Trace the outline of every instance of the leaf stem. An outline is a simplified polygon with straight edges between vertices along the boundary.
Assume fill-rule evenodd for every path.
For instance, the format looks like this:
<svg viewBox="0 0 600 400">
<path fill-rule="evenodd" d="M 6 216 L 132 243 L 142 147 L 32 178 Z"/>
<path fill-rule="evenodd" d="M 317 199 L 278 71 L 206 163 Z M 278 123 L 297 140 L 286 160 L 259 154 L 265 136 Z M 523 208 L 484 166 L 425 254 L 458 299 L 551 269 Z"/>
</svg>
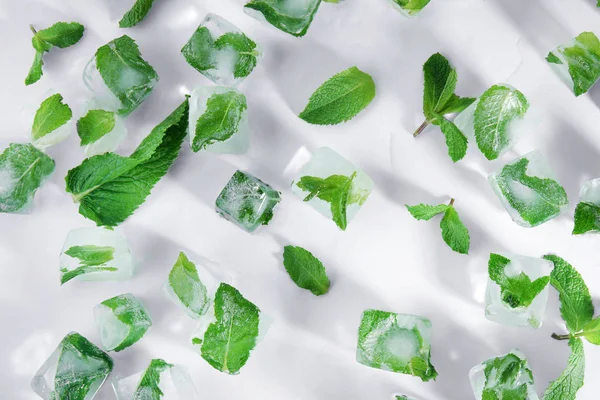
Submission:
<svg viewBox="0 0 600 400">
<path fill-rule="evenodd" d="M 449 206 L 453 206 L 455 202 L 455 199 L 453 198 L 452 197 L 449 203 Z"/>
<path fill-rule="evenodd" d="M 37 34 L 37 30 L 33 27 L 34 26 L 30 24 L 29 27 L 32 32 L 34 35 Z"/>
<path fill-rule="evenodd" d="M 572 337 L 568 334 L 563 335 L 559 335 L 555 333 L 554 332 L 551 336 L 553 339 L 558 340 L 567 340 L 571 338 Z"/>
<path fill-rule="evenodd" d="M 420 135 L 425 129 L 429 124 L 429 121 L 425 120 L 417 129 L 413 134 L 413 137 L 416 137 Z"/>
</svg>

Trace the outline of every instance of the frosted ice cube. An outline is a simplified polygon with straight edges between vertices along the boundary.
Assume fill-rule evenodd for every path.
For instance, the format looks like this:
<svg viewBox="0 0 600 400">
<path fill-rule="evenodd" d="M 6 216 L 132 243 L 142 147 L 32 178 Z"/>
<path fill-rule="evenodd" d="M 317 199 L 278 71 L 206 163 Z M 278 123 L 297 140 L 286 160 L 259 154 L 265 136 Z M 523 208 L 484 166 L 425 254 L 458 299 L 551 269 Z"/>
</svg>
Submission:
<svg viewBox="0 0 600 400">
<path fill-rule="evenodd" d="M 113 379 L 112 384 L 117 400 L 129 400 L 133 399 L 140 400 L 193 400 L 199 398 L 187 369 L 183 366 L 175 364 L 169 364 L 160 359 L 153 359 L 146 370 L 124 378 L 119 378 Z"/>
<path fill-rule="evenodd" d="M 219 15 L 208 13 L 181 52 L 188 63 L 206 77 L 218 85 L 229 86 L 235 86 L 242 82 L 254 69 L 261 55 L 260 47 L 237 27 Z"/>
<path fill-rule="evenodd" d="M 94 314 L 96 323 L 100 336 L 103 347 L 108 351 L 120 351 L 132 345 L 142 338 L 152 323 L 151 319 L 143 305 L 136 297 L 128 293 L 108 299 L 97 305 L 94 309 Z"/>
<path fill-rule="evenodd" d="M 99 108 L 115 112 L 122 108 L 122 103 L 108 87 L 105 83 L 96 66 L 95 55 L 88 63 L 84 69 L 83 74 L 83 81 L 86 87 L 92 92 L 94 96 L 92 100 L 95 108 Z"/>
<path fill-rule="evenodd" d="M 96 281 L 119 280 L 127 279 L 133 275 L 133 263 L 128 244 L 123 236 L 116 230 L 111 230 L 99 227 L 88 227 L 71 230 L 67 236 L 59 259 L 61 278 L 61 284 L 75 278 L 81 281 Z"/>
<path fill-rule="evenodd" d="M 525 227 L 534 227 L 550 220 L 567 210 L 568 206 L 568 198 L 564 189 L 556 179 L 545 158 L 539 151 L 533 151 L 504 166 L 500 171 L 490 174 L 488 178 L 494 191 L 513 220 L 518 224 Z"/>
<path fill-rule="evenodd" d="M 356 358 L 357 362 L 370 367 L 395 372 L 418 376 L 425 382 L 436 377 L 437 373 L 430 361 L 431 333 L 431 323 L 427 318 L 405 314 L 399 314 L 376 310 L 366 310 L 363 314 L 361 324 L 359 328 Z"/>
<path fill-rule="evenodd" d="M 217 140 L 206 146 L 207 151 L 218 153 L 227 153 L 236 154 L 243 153 L 247 150 L 249 145 L 250 131 L 248 120 L 248 115 L 245 97 L 242 93 L 233 88 L 229 88 L 220 86 L 204 86 L 194 90 L 189 100 L 189 125 L 190 143 L 193 147 L 194 140 L 196 136 L 196 128 L 199 118 L 203 116 L 207 111 L 207 103 L 210 99 L 223 94 L 234 93 L 236 98 L 235 101 L 240 101 L 243 96 L 243 111 L 240 119 L 237 113 L 226 112 L 227 120 L 223 122 L 228 125 L 231 124 L 236 126 L 235 132 L 227 139 L 223 141 Z M 208 110 L 211 113 L 219 110 Z"/>
<path fill-rule="evenodd" d="M 267 22 L 278 29 L 295 36 L 304 36 L 306 33 L 319 7 L 321 0 L 251 0 L 244 6 L 244 11 L 249 15 L 262 22 Z"/>
<path fill-rule="evenodd" d="M 407 0 L 389 0 L 389 2 L 393 7 L 395 9 L 399 12 L 406 17 L 413 17 L 419 14 L 427 4 L 428 4 L 430 0 L 422 1 L 418 2 L 418 8 L 415 7 L 414 2 Z"/>
<path fill-rule="evenodd" d="M 31 383 L 32 388 L 43 400 L 72 399 L 89 400 L 93 399 L 113 368 L 113 362 L 111 358 L 92 343 L 78 333 L 73 332 L 65 336 L 52 354 L 36 373 Z M 79 397 L 72 397 L 67 393 L 71 393 L 76 389 Z"/>
<path fill-rule="evenodd" d="M 43 151 L 48 147 L 59 143 L 67 139 L 71 133 L 73 129 L 73 118 L 70 121 L 51 132 L 37 139 L 31 138 L 31 143 L 37 148 Z"/>
<path fill-rule="evenodd" d="M 504 398 L 503 391 L 508 391 L 516 389 L 526 384 L 527 389 L 527 394 L 521 400 L 539 400 L 535 388 L 533 375 L 525 356 L 518 350 L 515 349 L 506 355 L 488 360 L 470 370 L 469 376 L 474 394 L 477 400 L 483 400 L 484 390 L 489 398 Z"/>
<path fill-rule="evenodd" d="M 600 178 L 598 178 L 585 182 L 582 186 L 580 192 L 580 202 L 590 203 L 595 205 L 600 206 Z"/>
<path fill-rule="evenodd" d="M 279 192 L 273 189 L 267 184 L 255 177 L 247 173 L 240 171 L 236 171 L 216 200 L 216 209 L 219 214 L 248 232 L 252 232 L 257 229 L 260 225 L 267 225 L 273 217 L 274 210 L 281 198 Z"/>
<path fill-rule="evenodd" d="M 538 328 L 542 325 L 542 321 L 546 307 L 549 289 L 549 284 L 535 297 L 529 306 L 521 306 L 513 307 L 503 299 L 501 286 L 493 280 L 489 278 L 486 293 L 485 315 L 488 320 L 511 326 L 530 326 L 534 328 Z M 511 261 L 505 266 L 504 273 L 508 278 L 515 278 L 522 273 L 526 275 L 532 282 L 540 278 L 549 277 L 554 265 L 551 262 L 541 258 L 537 258 L 514 255 L 502 255 Z"/>
<path fill-rule="evenodd" d="M 326 179 L 334 175 L 339 175 L 350 178 L 354 175 L 351 182 L 351 188 L 348 196 L 346 210 L 346 219 L 348 223 L 352 220 L 358 211 L 367 199 L 371 192 L 374 186 L 373 182 L 369 176 L 340 155 L 328 147 L 323 147 L 318 149 L 314 152 L 310 161 L 303 166 L 292 183 L 291 188 L 292 192 L 312 206 L 323 215 L 328 218 L 335 220 L 332 212 L 333 202 L 329 202 L 321 199 L 318 194 L 313 197 L 310 191 L 303 190 L 299 186 L 302 178 L 307 177 L 314 177 L 322 179 Z"/>
<path fill-rule="evenodd" d="M 87 157 L 91 157 L 95 155 L 102 154 L 108 152 L 113 152 L 117 149 L 127 136 L 127 129 L 123 118 L 115 112 L 115 124 L 112 130 L 97 140 L 88 144 L 82 146 L 84 152 Z M 106 107 L 105 102 L 104 104 L 96 98 L 94 98 L 86 103 L 84 112 L 82 113 L 82 117 L 88 114 L 89 111 L 96 110 L 102 110 L 114 112 L 110 110 L 110 106 Z"/>
</svg>

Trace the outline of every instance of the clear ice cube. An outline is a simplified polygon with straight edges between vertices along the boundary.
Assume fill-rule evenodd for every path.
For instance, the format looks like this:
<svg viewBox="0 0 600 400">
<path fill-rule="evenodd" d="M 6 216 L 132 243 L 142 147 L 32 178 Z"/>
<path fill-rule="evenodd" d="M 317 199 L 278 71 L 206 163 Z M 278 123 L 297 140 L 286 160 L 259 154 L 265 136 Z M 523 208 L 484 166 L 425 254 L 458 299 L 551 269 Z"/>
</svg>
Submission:
<svg viewBox="0 0 600 400">
<path fill-rule="evenodd" d="M 103 347 L 108 351 L 120 351 L 132 345 L 142 338 L 152 324 L 150 317 L 142 303 L 134 296 L 128 293 L 108 299 L 97 305 L 94 309 L 94 316 Z"/>
<path fill-rule="evenodd" d="M 194 90 L 189 100 L 189 124 L 190 144 L 193 145 L 198 119 L 207 112 L 207 101 L 214 96 L 225 94 L 231 92 L 244 96 L 240 92 L 233 88 L 229 88 L 220 86 L 204 86 Z M 247 108 L 243 111 L 241 119 L 237 120 L 237 115 L 230 116 L 237 122 L 237 128 L 233 134 L 227 139 L 223 141 L 216 141 L 206 146 L 205 150 L 216 153 L 223 153 L 238 154 L 243 153 L 248 149 L 250 137 L 250 130 L 248 120 L 248 113 Z M 229 118 L 226 123 L 234 123 Z"/>
<path fill-rule="evenodd" d="M 592 180 L 585 182 L 582 186 L 580 190 L 580 202 L 590 203 L 595 205 L 600 206 L 600 177 Z"/>
<path fill-rule="evenodd" d="M 123 118 L 115 112 L 115 124 L 112 130 L 94 142 L 81 146 L 87 158 L 90 157 L 108 152 L 114 152 L 121 144 L 125 139 L 127 135 L 127 129 Z M 82 117 L 92 110 L 102 110 L 114 112 L 107 106 L 96 98 L 94 98 L 86 103 L 84 112 L 82 113 Z"/>
<path fill-rule="evenodd" d="M 518 224 L 525 227 L 533 227 L 544 223 L 556 217 L 568 209 L 568 199 L 565 191 L 556 178 L 543 155 L 538 151 L 533 151 L 504 166 L 500 171 L 490 174 L 488 178 L 493 190 L 513 220 Z M 523 165 L 526 169 L 525 174 L 521 174 Z"/>
<path fill-rule="evenodd" d="M 429 2 L 430 0 L 421 1 L 417 2 L 418 7 L 415 7 L 414 2 L 410 0 L 389 0 L 389 2 L 393 7 L 395 9 L 399 12 L 406 17 L 413 17 L 419 14 L 423 9 Z"/>
<path fill-rule="evenodd" d="M 321 0 L 252 0 L 247 2 L 244 8 L 244 12 L 256 19 L 262 22 L 266 22 L 279 29 L 285 32 L 298 37 L 305 35 L 319 7 Z"/>
<path fill-rule="evenodd" d="M 279 192 L 273 189 L 267 184 L 255 177 L 249 174 L 238 170 L 234 174 L 216 200 L 216 209 L 219 214 L 248 232 L 252 232 L 257 229 L 260 225 L 267 225 L 273 217 L 275 207 L 280 201 L 281 197 Z"/>
<path fill-rule="evenodd" d="M 532 372 L 524 355 L 518 350 L 515 349 L 506 355 L 488 360 L 471 369 L 469 376 L 476 400 L 482 400 L 485 398 L 496 398 L 501 399 L 507 397 L 518 399 L 515 397 L 510 397 L 509 394 L 514 395 L 515 390 L 526 384 L 526 392 L 525 396 L 519 398 L 519 400 L 539 400 L 535 388 Z M 506 395 L 502 396 L 506 390 Z"/>
<path fill-rule="evenodd" d="M 145 371 L 140 372 L 124 378 L 119 378 L 113 379 L 112 384 L 117 400 L 129 400 L 133 399 L 140 400 L 193 400 L 198 398 L 197 392 L 186 367 L 175 364 L 169 364 L 162 360 L 158 359 L 153 359 Z"/>
<path fill-rule="evenodd" d="M 486 292 L 485 315 L 488 320 L 507 325 L 539 328 L 542 324 L 543 317 L 545 312 L 549 290 L 549 284 L 535 297 L 530 305 L 526 307 L 523 306 L 513 307 L 503 299 L 501 287 L 493 280 L 489 278 Z M 511 261 L 506 265 L 504 272 L 507 277 L 517 277 L 522 273 L 526 275 L 532 282 L 540 278 L 549 277 L 553 267 L 553 263 L 541 258 L 529 257 L 507 254 L 502 257 L 505 257 Z"/>
<path fill-rule="evenodd" d="M 111 230 L 100 227 L 87 227 L 71 230 L 67 236 L 59 259 L 61 279 L 63 284 L 74 278 L 81 281 L 96 281 L 123 280 L 133 276 L 133 261 L 127 242 L 118 230 Z"/>
<path fill-rule="evenodd" d="M 35 139 L 31 138 L 31 143 L 37 148 L 43 151 L 50 146 L 57 144 L 67 139 L 69 135 L 70 135 L 74 128 L 73 119 L 70 120 L 70 121 L 51 132 L 39 138 Z"/>
<path fill-rule="evenodd" d="M 310 161 L 303 166 L 297 174 L 291 185 L 291 189 L 294 194 L 309 204 L 326 217 L 330 219 L 334 219 L 332 211 L 333 203 L 320 199 L 318 195 L 310 196 L 310 192 L 301 189 L 298 185 L 303 177 L 313 177 L 326 179 L 334 175 L 341 175 L 350 178 L 355 174 L 351 186 L 346 207 L 346 219 L 349 224 L 369 196 L 374 186 L 373 182 L 369 176 L 340 155 L 328 147 L 323 147 L 318 149 L 314 152 Z"/>
<path fill-rule="evenodd" d="M 114 367 L 111 358 L 92 343 L 78 333 L 73 332 L 65 336 L 52 354 L 36 373 L 31 383 L 31 387 L 39 396 L 45 400 L 69 399 L 76 400 L 92 400 Z M 76 391 L 77 397 L 72 393 Z"/>
</svg>

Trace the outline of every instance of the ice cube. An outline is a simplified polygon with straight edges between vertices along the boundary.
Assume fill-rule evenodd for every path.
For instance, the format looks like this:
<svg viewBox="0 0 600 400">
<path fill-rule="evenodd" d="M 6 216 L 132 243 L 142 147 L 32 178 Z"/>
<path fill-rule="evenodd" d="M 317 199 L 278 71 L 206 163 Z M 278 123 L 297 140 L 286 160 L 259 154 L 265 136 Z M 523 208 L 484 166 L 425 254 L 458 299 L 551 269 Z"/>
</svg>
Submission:
<svg viewBox="0 0 600 400">
<path fill-rule="evenodd" d="M 525 400 L 539 400 L 535 390 L 533 375 L 525 356 L 520 351 L 515 349 L 506 355 L 488 360 L 470 370 L 469 376 L 474 394 L 477 400 L 496 398 L 499 399 L 507 398 Z M 521 387 L 526 387 L 525 392 L 522 397 L 515 397 L 515 391 Z"/>
<path fill-rule="evenodd" d="M 108 351 L 120 351 L 132 345 L 142 338 L 152 324 L 150 317 L 143 305 L 136 297 L 129 293 L 108 299 L 97 305 L 94 309 L 94 314 L 96 323 L 100 336 L 103 347 Z"/>
<path fill-rule="evenodd" d="M 110 112 L 114 114 L 114 125 L 112 129 L 95 140 L 82 146 L 84 152 L 87 157 L 91 157 L 96 155 L 115 151 L 125 139 L 127 135 L 127 129 L 124 122 L 124 118 L 113 111 L 103 109 L 102 103 L 97 99 L 93 99 L 87 102 L 82 118 L 89 115 L 90 111 L 95 112 Z M 78 122 L 78 129 L 81 119 Z"/>
<path fill-rule="evenodd" d="M 133 399 L 140 400 L 193 400 L 199 398 L 187 369 L 183 366 L 175 364 L 169 364 L 161 359 L 153 359 L 145 371 L 123 378 L 113 379 L 112 384 L 117 400 L 129 400 Z"/>
<path fill-rule="evenodd" d="M 262 22 L 266 22 L 279 29 L 285 32 L 298 37 L 305 35 L 319 7 L 321 0 L 251 0 L 244 6 L 244 11 L 249 15 Z"/>
<path fill-rule="evenodd" d="M 389 0 L 394 9 L 398 11 L 406 17 L 410 17 L 418 15 L 422 10 L 431 0 L 422 0 L 418 1 L 408 0 Z"/>
<path fill-rule="evenodd" d="M 350 222 L 367 199 L 373 188 L 374 184 L 370 177 L 361 170 L 330 148 L 322 147 L 314 152 L 311 159 L 298 173 L 291 186 L 292 192 L 305 201 L 326 217 L 332 219 L 342 230 Z M 338 207 L 339 203 L 343 206 Z"/>
<path fill-rule="evenodd" d="M 280 201 L 280 193 L 272 188 L 267 184 L 250 174 L 237 170 L 216 199 L 216 209 L 219 214 L 248 232 L 252 232 L 257 229 L 260 225 L 267 225 L 271 220 L 273 216 L 275 208 Z"/>
<path fill-rule="evenodd" d="M 417 400 L 413 398 L 405 395 L 394 395 L 393 399 L 396 400 Z"/>
<path fill-rule="evenodd" d="M 567 210 L 568 206 L 568 198 L 564 189 L 556 179 L 545 158 L 539 151 L 533 151 L 505 166 L 499 171 L 491 174 L 488 178 L 494 191 L 513 220 L 518 224 L 525 227 L 534 227 L 550 220 Z"/>
<path fill-rule="evenodd" d="M 399 314 L 371 309 L 364 311 L 359 329 L 356 357 L 357 362 L 370 367 L 417 376 L 424 381 L 435 379 L 437 373 L 430 361 L 431 335 L 431 323 L 427 318 L 405 314 Z"/>
<path fill-rule="evenodd" d="M 219 86 L 204 86 L 194 90 L 189 100 L 190 113 L 189 120 L 190 145 L 195 152 L 204 149 L 211 152 L 236 154 L 243 153 L 248 149 L 250 132 L 248 120 L 246 97 L 236 89 Z M 197 126 L 200 119 L 201 125 Z"/>
<path fill-rule="evenodd" d="M 590 203 L 595 205 L 600 206 L 600 178 L 598 178 L 585 182 L 582 186 L 580 192 L 580 202 Z"/>
<path fill-rule="evenodd" d="M 133 275 L 133 263 L 128 244 L 118 230 L 111 230 L 100 227 L 88 227 L 71 230 L 67 236 L 59 259 L 61 278 L 61 285 L 75 278 L 81 281 L 96 281 L 119 280 L 127 279 Z"/>
<path fill-rule="evenodd" d="M 219 15 L 208 13 L 188 42 L 181 51 L 187 62 L 206 77 L 218 85 L 229 86 L 234 86 L 242 82 L 254 69 L 261 55 L 260 47 L 248 37 L 237 27 Z"/>
<path fill-rule="evenodd" d="M 539 258 L 528 257 L 515 255 L 499 255 L 491 254 L 490 259 L 490 268 L 492 268 L 492 260 L 501 260 L 505 270 L 500 273 L 501 285 L 491 278 L 489 279 L 486 294 L 485 316 L 488 320 L 511 326 L 530 326 L 534 328 L 540 328 L 547 303 L 549 288 L 549 278 L 554 265 L 549 261 Z M 533 294 L 543 287 L 533 299 L 527 298 L 527 302 L 532 301 L 529 305 L 520 305 L 525 297 L 520 295 L 512 290 L 510 280 L 519 280 L 518 289 L 533 290 Z M 531 281 L 526 285 L 527 280 Z"/>
<path fill-rule="evenodd" d="M 78 333 L 73 332 L 65 336 L 52 354 L 36 373 L 31 383 L 31 387 L 42 399 L 49 400 L 67 399 L 78 400 L 92 400 L 114 367 L 111 358 L 92 343 Z"/>
</svg>

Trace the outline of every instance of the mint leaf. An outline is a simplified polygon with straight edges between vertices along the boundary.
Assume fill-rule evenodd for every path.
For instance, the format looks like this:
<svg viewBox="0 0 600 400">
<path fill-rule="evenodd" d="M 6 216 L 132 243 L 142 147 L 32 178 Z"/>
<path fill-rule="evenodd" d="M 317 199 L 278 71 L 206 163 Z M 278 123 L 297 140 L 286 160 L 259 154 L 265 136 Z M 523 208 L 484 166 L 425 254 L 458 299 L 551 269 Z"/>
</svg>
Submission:
<svg viewBox="0 0 600 400">
<path fill-rule="evenodd" d="M 469 232 L 460 219 L 458 214 L 453 206 L 449 206 L 445 212 L 444 216 L 441 221 L 440 225 L 442 232 L 442 237 L 449 247 L 456 252 L 463 254 L 468 254 L 470 243 L 470 239 Z"/>
<path fill-rule="evenodd" d="M 596 317 L 596 318 L 592 320 L 584 326 L 582 336 L 586 338 L 589 342 L 596 345 L 600 345 L 600 317 Z"/>
<path fill-rule="evenodd" d="M 357 67 L 352 67 L 335 75 L 324 83 L 312 94 L 306 107 L 299 115 L 300 118 L 312 124 L 323 125 L 332 125 L 347 121 L 351 119 L 370 104 L 376 93 L 375 84 L 371 76 L 361 71 Z"/>
<path fill-rule="evenodd" d="M 544 393 L 542 400 L 575 400 L 577 391 L 584 385 L 585 363 L 585 359 L 583 343 L 580 339 L 572 338 L 568 341 L 571 349 L 571 354 L 568 360 L 567 366 L 559 378 L 551 383 Z"/>
<path fill-rule="evenodd" d="M 32 128 L 32 136 L 33 140 L 37 140 L 46 135 L 54 131 L 68 122 L 72 117 L 72 112 L 69 106 L 63 103 L 63 96 L 57 93 L 44 100 L 41 104 L 35 115 Z"/>
<path fill-rule="evenodd" d="M 128 36 L 124 35 L 99 48 L 95 54 L 96 67 L 104 82 L 109 89 L 121 102 L 121 107 L 117 112 L 122 115 L 128 115 L 138 107 L 151 92 L 158 77 L 156 71 L 143 59 L 135 41 Z"/>
<path fill-rule="evenodd" d="M 96 313 L 96 321 L 99 326 L 103 345 L 108 351 L 113 351 L 118 352 L 133 345 L 143 337 L 152 324 L 151 319 L 142 303 L 133 294 L 127 293 L 103 301 L 99 306 L 104 306 L 111 310 L 114 318 L 104 320 L 98 318 L 98 313 Z M 127 327 L 126 332 L 112 325 L 115 324 L 114 317 Z"/>
<path fill-rule="evenodd" d="M 278 29 L 297 37 L 301 37 L 305 35 L 319 7 L 321 0 L 308 0 L 301 3 L 296 6 L 279 0 L 251 0 L 245 5 L 245 9 L 258 11 L 266 21 Z M 256 14 L 251 12 L 250 15 Z"/>
<path fill-rule="evenodd" d="M 574 218 L 574 228 L 572 234 L 575 235 L 579 235 L 591 232 L 600 232 L 600 206 L 589 202 L 581 202 L 576 206 Z"/>
<path fill-rule="evenodd" d="M 221 50 L 225 49 L 229 47 L 236 51 L 238 55 L 234 70 L 234 78 L 242 78 L 248 76 L 254 69 L 257 63 L 257 58 L 259 54 L 256 43 L 250 39 L 243 33 L 228 32 L 216 39 L 214 43 L 216 49 Z"/>
<path fill-rule="evenodd" d="M 69 23 L 59 22 L 44 30 L 36 31 L 31 25 L 30 28 L 34 34 L 32 41 L 32 45 L 36 51 L 34 61 L 25 81 L 25 85 L 30 85 L 38 81 L 43 74 L 43 55 L 54 47 L 65 48 L 74 45 L 82 38 L 84 31 L 84 26 L 75 22 Z"/>
<path fill-rule="evenodd" d="M 185 59 L 190 65 L 200 72 L 216 68 L 216 61 L 214 53 L 215 43 L 214 45 L 214 40 L 208 28 L 201 26 L 199 26 L 190 39 L 182 49 L 181 52 Z"/>
<path fill-rule="evenodd" d="M 509 134 L 509 127 L 512 122 L 523 117 L 529 108 L 529 104 L 525 96 L 519 91 L 507 86 L 495 85 L 490 88 L 480 97 L 474 113 L 474 125 L 475 137 L 478 147 L 488 160 L 494 160 L 498 158 L 500 154 L 510 146 L 511 138 Z"/>
<path fill-rule="evenodd" d="M 327 293 L 330 286 L 330 282 L 326 274 L 325 268 L 321 262 L 308 251 L 298 246 L 285 246 L 283 254 L 283 264 L 291 279 L 301 288 L 309 290 L 315 295 L 319 296 Z"/>
<path fill-rule="evenodd" d="M 521 358 L 518 354 L 512 352 L 504 356 L 488 360 L 483 363 L 484 367 L 485 384 L 482 394 L 482 400 L 498 400 L 505 399 L 512 400 L 527 399 L 528 387 L 534 384 L 533 375 L 525 358 Z"/>
<path fill-rule="evenodd" d="M 145 18 L 149 12 L 153 4 L 154 0 L 137 0 L 133 6 L 122 18 L 119 22 L 119 28 L 129 28 L 135 26 Z"/>
<path fill-rule="evenodd" d="M 302 200 L 306 202 L 316 197 L 331 204 L 331 211 L 333 220 L 340 229 L 345 230 L 347 226 L 347 208 L 351 196 L 353 179 L 356 177 L 356 171 L 349 177 L 342 175 L 332 175 L 324 179 L 319 177 L 305 176 L 301 177 L 297 184 L 300 189 L 310 193 Z"/>
<path fill-rule="evenodd" d="M 544 289 L 548 284 L 550 280 L 549 276 L 541 277 L 531 282 L 530 277 L 523 272 L 515 276 L 508 276 L 505 271 L 511 260 L 501 255 L 492 253 L 490 256 L 488 264 L 488 271 L 491 280 L 498 284 L 501 290 L 502 300 L 509 306 L 513 308 L 530 306 L 533 301 Z"/>
<path fill-rule="evenodd" d="M 0 212 L 7 213 L 13 213 L 27 211 L 27 207 L 31 204 L 36 191 L 46 180 L 53 172 L 55 168 L 55 163 L 51 158 L 30 144 L 11 144 L 0 155 Z"/>
<path fill-rule="evenodd" d="M 443 117 L 433 122 L 435 125 L 439 125 L 442 132 L 445 136 L 448 149 L 448 153 L 453 162 L 456 162 L 462 159 L 466 155 L 468 144 L 468 140 L 452 121 L 450 121 Z"/>
<path fill-rule="evenodd" d="M 131 399 L 132 400 L 162 400 L 164 395 L 160 386 L 160 375 L 165 371 L 175 366 L 161 359 L 152 359 L 149 365 L 145 371 Z"/>
<path fill-rule="evenodd" d="M 566 192 L 562 186 L 555 180 L 547 178 L 542 178 L 526 175 L 530 160 L 526 158 L 522 158 L 510 164 L 505 165 L 502 170 L 495 178 L 498 187 L 504 197 L 511 207 L 517 211 L 523 220 L 533 226 L 539 225 L 554 217 L 559 214 L 564 206 L 568 204 L 568 200 Z"/>
<path fill-rule="evenodd" d="M 409 15 L 413 16 L 418 14 L 431 0 L 393 0 L 397 5 L 401 7 L 402 10 L 406 11 Z"/>
<path fill-rule="evenodd" d="M 80 203 L 79 212 L 85 217 L 94 221 L 100 226 L 116 226 L 130 216 L 144 201 L 153 187 L 166 173 L 178 155 L 183 140 L 187 134 L 188 118 L 188 104 L 187 99 L 146 137 L 131 156 L 125 157 L 112 153 L 107 153 L 86 159 L 81 165 L 69 171 L 65 179 L 67 192 L 72 194 L 74 200 Z"/>
<path fill-rule="evenodd" d="M 418 204 L 420 205 L 410 206 L 406 205 L 407 209 L 414 218 L 418 220 L 429 220 L 435 216 L 439 214 L 443 213 L 447 210 L 449 206 L 445 204 L 437 205 L 435 206 L 423 204 Z"/>
<path fill-rule="evenodd" d="M 235 90 L 231 90 L 224 93 L 215 93 L 206 101 L 206 110 L 197 121 L 196 125 L 195 134 L 192 144 L 192 151 L 197 152 L 216 142 L 223 142 L 227 140 L 238 131 L 239 124 L 243 117 L 247 109 L 246 97 L 241 93 Z"/>
<path fill-rule="evenodd" d="M 249 359 L 250 353 L 254 348 L 259 334 L 259 327 L 260 309 L 244 298 L 238 290 L 227 284 L 221 283 L 216 293 L 214 303 L 214 313 L 216 320 L 208 326 L 201 344 L 201 355 L 209 364 L 218 370 L 230 374 L 237 374 Z"/>
<path fill-rule="evenodd" d="M 81 265 L 88 266 L 97 266 L 102 265 L 112 260 L 113 260 L 115 250 L 113 247 L 107 246 L 84 245 L 82 246 L 74 246 L 65 251 L 64 253 L 72 257 L 80 260 Z"/>
<path fill-rule="evenodd" d="M 588 288 L 580 274 L 568 263 L 563 259 L 554 255 L 545 255 L 544 259 L 548 260 L 554 263 L 554 268 L 551 274 L 551 278 L 550 283 L 559 293 L 561 315 L 566 324 L 567 328 L 571 334 L 576 334 L 582 331 L 587 324 L 592 320 L 594 312 L 594 308 Z"/>
<path fill-rule="evenodd" d="M 194 263 L 190 261 L 184 253 L 180 252 L 179 256 L 169 275 L 168 283 L 174 294 L 190 313 L 193 317 L 199 317 L 203 315 L 207 312 L 210 302 L 206 287 L 200 279 L 197 269 Z"/>
<path fill-rule="evenodd" d="M 81 141 L 81 146 L 83 146 L 96 142 L 114 129 L 116 122 L 116 116 L 114 112 L 102 110 L 103 109 L 94 109 L 96 110 L 91 110 L 83 117 L 78 120 L 77 125 L 77 131 Z"/>
</svg>

